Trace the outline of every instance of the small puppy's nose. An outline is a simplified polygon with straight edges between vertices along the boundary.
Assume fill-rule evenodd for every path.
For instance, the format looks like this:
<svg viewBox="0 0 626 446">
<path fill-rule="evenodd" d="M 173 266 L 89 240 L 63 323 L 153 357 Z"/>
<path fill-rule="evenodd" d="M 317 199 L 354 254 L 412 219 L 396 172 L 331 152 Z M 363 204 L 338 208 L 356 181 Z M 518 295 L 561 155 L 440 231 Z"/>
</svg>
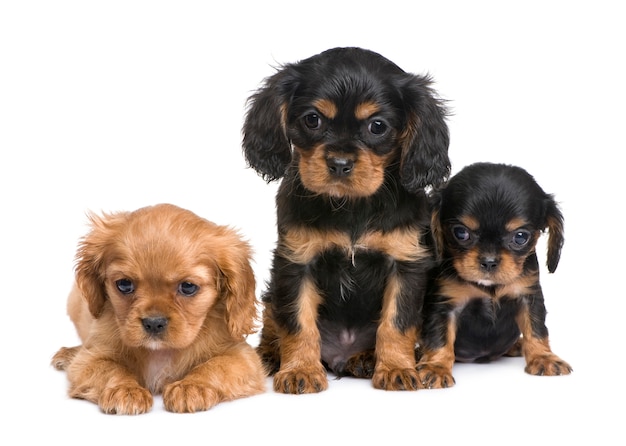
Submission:
<svg viewBox="0 0 626 446">
<path fill-rule="evenodd" d="M 147 333 L 155 335 L 164 332 L 168 324 L 168 319 L 164 317 L 150 317 L 142 319 L 142 324 L 144 329 Z"/>
<path fill-rule="evenodd" d="M 480 266 L 483 271 L 487 272 L 491 272 L 495 271 L 498 265 L 498 261 L 496 259 L 492 258 L 483 258 L 481 261 Z"/>
<path fill-rule="evenodd" d="M 350 175 L 354 166 L 354 161 L 350 159 L 346 158 L 338 157 L 330 157 L 326 161 L 330 175 L 337 177 L 344 177 Z"/>
</svg>

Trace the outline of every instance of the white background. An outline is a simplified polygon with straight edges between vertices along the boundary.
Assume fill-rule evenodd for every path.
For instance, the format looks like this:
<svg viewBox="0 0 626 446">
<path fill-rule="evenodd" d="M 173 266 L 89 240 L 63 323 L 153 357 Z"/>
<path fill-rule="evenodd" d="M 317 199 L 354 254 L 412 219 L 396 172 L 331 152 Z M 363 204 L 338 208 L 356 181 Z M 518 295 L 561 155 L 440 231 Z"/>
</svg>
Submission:
<svg viewBox="0 0 626 446">
<path fill-rule="evenodd" d="M 326 444 L 424 444 L 433 440 L 445 444 L 624 444 L 623 321 L 624 307 L 624 193 L 623 172 L 625 104 L 624 13 L 618 2 L 539 1 L 308 1 L 211 2 L 123 1 L 5 1 L 0 5 L 0 156 L 2 321 L 1 325 L 1 444 L 30 444 L 35 441 L 65 444 Z M 280 63 L 297 61 L 334 46 L 360 46 L 380 52 L 409 72 L 431 74 L 454 114 L 449 118 L 453 172 L 476 160 L 515 163 L 529 170 L 547 191 L 555 194 L 564 211 L 566 241 L 559 267 L 553 276 L 542 270 L 552 348 L 575 368 L 568 377 L 536 377 L 525 374 L 522 358 L 512 358 L 485 365 L 457 365 L 454 370 L 457 386 L 442 391 L 388 392 L 373 389 L 369 380 L 331 380 L 328 391 L 314 395 L 293 396 L 273 393 L 269 379 L 267 394 L 219 405 L 206 412 L 186 416 L 165 412 L 158 398 L 151 413 L 135 417 L 106 416 L 92 403 L 67 398 L 65 375 L 48 365 L 57 348 L 78 343 L 64 307 L 72 279 L 75 245 L 86 230 L 85 211 L 129 210 L 160 202 L 173 202 L 215 222 L 235 226 L 254 246 L 259 294 L 266 279 L 275 239 L 274 184 L 267 184 L 246 166 L 241 150 L 241 129 L 246 99 Z"/>
</svg>

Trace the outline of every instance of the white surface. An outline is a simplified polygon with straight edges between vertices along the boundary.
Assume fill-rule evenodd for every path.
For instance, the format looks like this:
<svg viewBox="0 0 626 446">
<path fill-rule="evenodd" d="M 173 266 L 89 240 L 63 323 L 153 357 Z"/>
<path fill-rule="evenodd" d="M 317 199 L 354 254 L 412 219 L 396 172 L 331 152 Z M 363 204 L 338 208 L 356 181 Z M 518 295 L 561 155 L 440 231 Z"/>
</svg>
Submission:
<svg viewBox="0 0 626 446">
<path fill-rule="evenodd" d="M 624 444 L 623 330 L 623 173 L 625 88 L 623 13 L 616 2 L 423 2 L 419 1 L 273 2 L 193 2 L 79 1 L 3 2 L 0 6 L 0 150 L 2 325 L 2 444 L 29 444 L 37 439 L 68 444 L 216 444 L 378 444 L 438 442 L 445 444 Z M 129 210 L 160 202 L 172 202 L 218 223 L 236 226 L 253 244 L 259 293 L 267 277 L 275 235 L 274 202 L 275 184 L 268 185 L 245 165 L 239 141 L 246 99 L 277 64 L 302 59 L 331 47 L 355 45 L 378 51 L 408 71 L 433 74 L 439 94 L 450 101 L 451 158 L 454 172 L 474 161 L 509 162 L 525 167 L 563 205 L 566 241 L 560 265 L 553 276 L 542 270 L 552 348 L 575 368 L 572 376 L 551 378 L 525 375 L 520 357 L 486 365 L 459 365 L 455 367 L 456 387 L 442 391 L 386 392 L 373 389 L 369 381 L 331 379 L 328 391 L 316 395 L 290 396 L 268 392 L 259 396 L 220 405 L 205 413 L 182 415 L 165 413 L 158 398 L 151 413 L 136 417 L 106 416 L 93 404 L 67 398 L 65 375 L 49 366 L 50 357 L 61 346 L 75 345 L 77 338 L 65 312 L 77 239 L 86 231 L 85 211 Z"/>
</svg>

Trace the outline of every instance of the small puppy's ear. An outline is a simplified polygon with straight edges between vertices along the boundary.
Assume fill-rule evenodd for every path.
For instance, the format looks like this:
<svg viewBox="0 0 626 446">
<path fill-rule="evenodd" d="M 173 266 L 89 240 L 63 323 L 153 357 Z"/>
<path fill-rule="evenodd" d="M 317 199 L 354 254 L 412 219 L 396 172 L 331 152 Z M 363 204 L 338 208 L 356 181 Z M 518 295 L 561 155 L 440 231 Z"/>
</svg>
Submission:
<svg viewBox="0 0 626 446">
<path fill-rule="evenodd" d="M 447 113 L 442 100 L 438 99 L 435 92 L 430 86 L 432 82 L 431 78 L 427 76 L 419 76 L 407 73 L 400 88 L 403 95 L 406 109 L 407 121 L 406 130 L 402 136 L 403 146 L 401 164 L 401 177 L 403 185 L 408 191 L 416 191 L 425 187 L 432 186 L 436 187 L 444 182 L 450 174 L 451 166 L 448 154 L 449 140 L 449 131 L 445 120 Z"/>
<path fill-rule="evenodd" d="M 444 247 L 444 241 L 443 230 L 440 221 L 441 198 L 441 194 L 438 190 L 432 193 L 429 201 L 431 210 L 431 216 L 430 229 L 434 243 L 436 260 L 440 261 L 443 255 Z"/>
<path fill-rule="evenodd" d="M 225 301 L 227 325 L 233 337 L 240 338 L 252 333 L 257 319 L 255 288 L 256 284 L 253 270 L 251 266 L 251 249 L 248 243 L 244 242 L 237 234 L 228 229 L 224 228 L 228 232 L 223 239 L 226 243 L 217 250 L 217 265 L 220 271 L 219 290 Z"/>
<path fill-rule="evenodd" d="M 101 314 L 106 300 L 105 281 L 105 264 L 108 248 L 115 234 L 115 229 L 119 223 L 125 220 L 127 213 L 117 213 L 100 217 L 93 214 L 87 214 L 91 224 L 91 231 L 80 241 L 76 256 L 75 278 L 78 288 L 87 302 L 89 310 L 94 318 L 98 318 Z"/>
<path fill-rule="evenodd" d="M 286 65 L 279 72 L 265 80 L 264 85 L 248 99 L 248 107 L 243 128 L 243 149 L 248 165 L 254 169 L 268 182 L 282 178 L 291 160 L 291 145 L 286 132 L 287 108 L 293 92 L 298 84 L 296 72 L 291 65 Z"/>
<path fill-rule="evenodd" d="M 546 202 L 546 226 L 549 231 L 547 261 L 548 272 L 553 273 L 556 269 L 560 259 L 562 247 L 564 243 L 564 218 L 556 202 L 552 196 L 549 196 Z"/>
</svg>

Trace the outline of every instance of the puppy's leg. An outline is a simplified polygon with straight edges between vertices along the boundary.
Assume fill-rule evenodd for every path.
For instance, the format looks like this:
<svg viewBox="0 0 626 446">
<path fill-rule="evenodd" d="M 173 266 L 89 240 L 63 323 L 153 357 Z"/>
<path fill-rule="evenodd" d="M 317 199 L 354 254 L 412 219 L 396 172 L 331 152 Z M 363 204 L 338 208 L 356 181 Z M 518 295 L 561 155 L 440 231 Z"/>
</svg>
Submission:
<svg viewBox="0 0 626 446">
<path fill-rule="evenodd" d="M 280 369 L 280 339 L 278 334 L 278 330 L 270 307 L 268 304 L 263 311 L 263 325 L 261 333 L 259 345 L 257 346 L 256 350 L 261 359 L 267 374 L 270 376 L 274 375 Z"/>
<path fill-rule="evenodd" d="M 301 285 L 297 303 L 298 310 L 297 315 L 299 329 L 292 333 L 280 332 L 280 349 L 281 355 L 280 368 L 274 377 L 274 388 L 277 392 L 293 394 L 316 393 L 327 389 L 328 383 L 325 369 L 321 361 L 321 339 L 317 324 L 317 310 L 321 300 L 319 293 L 310 279 L 304 279 Z"/>
<path fill-rule="evenodd" d="M 82 346 L 81 345 L 73 347 L 63 347 L 56 352 L 51 361 L 51 365 L 58 370 L 66 370 L 66 369 L 80 350 Z"/>
<path fill-rule="evenodd" d="M 422 352 L 422 356 L 418 363 L 417 368 L 420 378 L 420 382 L 423 387 L 428 389 L 445 388 L 454 386 L 455 380 L 452 374 L 452 370 L 455 360 L 454 345 L 456 330 L 455 322 L 449 320 L 442 325 L 447 328 L 443 340 L 443 345 L 438 348 L 431 348 L 424 346 Z"/>
<path fill-rule="evenodd" d="M 376 365 L 372 379 L 374 388 L 389 390 L 417 390 L 419 386 L 419 377 L 416 370 L 415 349 L 417 338 L 417 327 L 402 329 L 398 327 L 396 322 L 398 314 L 398 303 L 402 290 L 402 284 L 400 278 L 396 276 L 390 278 L 384 292 L 381 319 L 377 330 L 375 351 L 376 357 Z"/>
<path fill-rule="evenodd" d="M 526 364 L 525 371 L 530 374 L 537 375 L 553 376 L 570 374 L 573 370 L 571 366 L 551 351 L 549 344 L 548 331 L 545 325 L 545 317 L 546 313 L 543 298 L 540 290 L 537 295 L 533 296 L 526 300 L 526 304 L 516 319 L 522 335 L 522 352 L 526 360 Z"/>
<path fill-rule="evenodd" d="M 71 397 L 83 399 L 96 403 L 104 413 L 111 414 L 132 415 L 145 413 L 149 411 L 153 404 L 153 398 L 150 392 L 139 384 L 137 380 L 124 366 L 109 358 L 96 356 L 96 354 L 82 347 L 67 369 L 70 386 L 69 393 Z"/>
<path fill-rule="evenodd" d="M 196 367 L 182 379 L 164 387 L 163 400 L 165 409 L 171 412 L 184 413 L 190 413 L 207 410 L 221 402 L 251 396 L 263 392 L 265 388 L 265 375 L 260 359 L 252 347 L 242 342 L 221 355 L 212 358 L 206 362 Z"/>
</svg>

